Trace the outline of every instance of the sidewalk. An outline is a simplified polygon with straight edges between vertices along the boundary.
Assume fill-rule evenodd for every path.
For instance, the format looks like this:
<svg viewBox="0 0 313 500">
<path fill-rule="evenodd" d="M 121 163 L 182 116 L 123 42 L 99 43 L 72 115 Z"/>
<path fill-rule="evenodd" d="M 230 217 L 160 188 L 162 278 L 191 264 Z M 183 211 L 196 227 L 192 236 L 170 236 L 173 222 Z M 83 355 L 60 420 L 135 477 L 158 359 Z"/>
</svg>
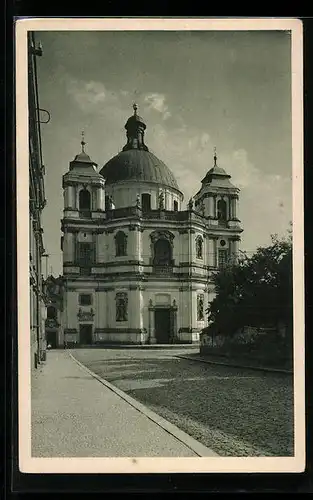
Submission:
<svg viewBox="0 0 313 500">
<path fill-rule="evenodd" d="M 174 426 L 107 382 L 99 379 L 72 358 L 69 351 L 49 351 L 45 365 L 40 368 L 41 373 L 37 373 L 32 382 L 32 457 L 123 457 L 127 456 L 140 457 L 144 456 L 155 457 L 183 457 L 216 456 L 216 454 Z"/>
</svg>

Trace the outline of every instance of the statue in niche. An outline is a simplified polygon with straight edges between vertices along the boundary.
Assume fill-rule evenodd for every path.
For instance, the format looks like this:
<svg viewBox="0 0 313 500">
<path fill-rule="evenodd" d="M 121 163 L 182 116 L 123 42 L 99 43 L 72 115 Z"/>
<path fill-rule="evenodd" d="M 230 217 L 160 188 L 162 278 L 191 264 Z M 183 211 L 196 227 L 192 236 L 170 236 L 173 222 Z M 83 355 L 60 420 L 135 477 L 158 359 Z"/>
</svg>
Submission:
<svg viewBox="0 0 313 500">
<path fill-rule="evenodd" d="M 128 303 L 127 294 L 121 292 L 116 294 L 116 321 L 119 322 L 123 321 L 127 321 L 127 315 L 128 317 L 127 311 L 127 307 Z"/>
<path fill-rule="evenodd" d="M 160 210 L 164 210 L 164 193 L 161 191 L 159 195 L 159 208 Z"/>
<path fill-rule="evenodd" d="M 197 296 L 197 320 L 199 321 L 203 321 L 204 319 L 204 297 L 202 294 Z"/>
<path fill-rule="evenodd" d="M 202 259 L 203 257 L 203 241 L 201 236 L 198 236 L 196 240 L 196 255 L 198 259 Z"/>
<path fill-rule="evenodd" d="M 188 209 L 189 211 L 193 210 L 194 202 L 193 203 L 193 198 L 190 198 L 189 202 L 188 203 Z"/>
<path fill-rule="evenodd" d="M 115 205 L 113 199 L 113 197 L 111 196 L 109 196 L 109 208 L 110 210 L 114 210 L 115 209 Z"/>
<path fill-rule="evenodd" d="M 137 194 L 136 203 L 136 207 L 140 209 L 141 207 L 141 199 L 139 194 Z"/>
</svg>

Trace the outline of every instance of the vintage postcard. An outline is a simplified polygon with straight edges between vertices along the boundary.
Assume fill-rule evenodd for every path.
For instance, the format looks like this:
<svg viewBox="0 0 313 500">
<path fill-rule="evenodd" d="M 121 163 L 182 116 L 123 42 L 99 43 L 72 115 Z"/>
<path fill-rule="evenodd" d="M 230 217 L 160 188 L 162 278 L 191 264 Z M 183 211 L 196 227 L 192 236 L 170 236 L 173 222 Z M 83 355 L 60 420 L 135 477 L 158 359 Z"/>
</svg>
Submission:
<svg viewBox="0 0 313 500">
<path fill-rule="evenodd" d="M 303 162 L 303 98 L 302 23 L 296 19 L 218 19 L 30 18 L 16 20 L 16 134 L 18 313 L 19 465 L 21 473 L 302 472 L 305 467 Z"/>
</svg>

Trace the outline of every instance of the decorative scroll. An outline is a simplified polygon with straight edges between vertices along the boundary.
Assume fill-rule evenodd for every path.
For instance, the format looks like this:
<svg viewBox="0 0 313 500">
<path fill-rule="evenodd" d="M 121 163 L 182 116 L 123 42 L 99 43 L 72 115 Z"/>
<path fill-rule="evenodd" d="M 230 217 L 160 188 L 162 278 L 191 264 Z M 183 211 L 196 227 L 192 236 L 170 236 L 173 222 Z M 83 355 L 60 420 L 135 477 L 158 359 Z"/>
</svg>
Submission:
<svg viewBox="0 0 313 500">
<path fill-rule="evenodd" d="M 79 311 L 77 316 L 80 321 L 93 321 L 93 319 L 95 314 L 92 307 L 90 310 L 91 311 L 82 311 L 81 307 L 80 309 L 79 307 Z"/>
</svg>

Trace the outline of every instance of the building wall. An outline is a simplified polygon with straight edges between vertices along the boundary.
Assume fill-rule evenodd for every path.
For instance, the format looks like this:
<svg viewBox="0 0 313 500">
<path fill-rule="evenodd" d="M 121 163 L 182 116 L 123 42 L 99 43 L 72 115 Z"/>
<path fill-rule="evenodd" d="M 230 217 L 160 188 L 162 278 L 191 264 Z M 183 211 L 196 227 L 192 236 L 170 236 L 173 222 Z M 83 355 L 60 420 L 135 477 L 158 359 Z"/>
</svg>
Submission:
<svg viewBox="0 0 313 500">
<path fill-rule="evenodd" d="M 111 185 L 106 186 L 106 196 L 112 196 L 114 202 L 115 208 L 136 206 L 137 195 L 141 196 L 143 194 L 150 194 L 151 198 L 151 209 L 154 210 L 159 208 L 159 195 L 161 191 L 164 193 L 164 210 L 174 210 L 174 201 L 177 201 L 178 205 L 178 210 L 181 210 L 181 206 L 183 199 L 182 195 L 177 191 L 165 186 L 160 186 L 154 183 L 140 182 L 128 182 L 121 182 Z"/>
<path fill-rule="evenodd" d="M 64 261 L 70 260 L 73 265 L 64 267 L 66 281 L 64 323 L 65 340 L 80 343 L 79 332 L 81 324 L 92 324 L 92 343 L 155 343 L 154 313 L 157 308 L 169 308 L 175 320 L 174 342 L 199 342 L 199 333 L 208 323 L 206 311 L 210 300 L 214 298 L 214 292 L 208 288 L 210 284 L 209 274 L 218 264 L 218 251 L 221 240 L 225 239 L 229 248 L 236 243 L 230 239 L 236 237 L 234 232 L 224 228 L 209 229 L 200 223 L 161 220 L 155 221 L 148 221 L 139 217 L 132 219 L 127 217 L 117 220 L 103 220 L 100 225 L 87 227 L 85 222 L 76 228 L 74 233 L 66 232 L 71 223 L 65 224 L 65 237 L 68 233 L 75 242 L 69 242 L 68 247 L 64 249 Z M 171 269 L 166 269 L 163 277 L 153 267 L 153 235 L 165 235 L 172 243 L 172 251 L 173 265 Z M 96 250 L 90 276 L 82 276 L 76 259 L 75 248 L 78 242 L 94 242 Z M 118 321 L 116 317 L 116 299 L 118 293 L 125 293 L 128 301 L 128 316 L 124 321 Z M 127 239 L 127 255 L 116 256 L 116 236 L 119 231 L 123 231 Z M 79 306 L 79 296 L 82 293 L 92 294 L 92 306 Z M 79 310 L 83 313 L 93 313 L 88 319 L 79 318 Z M 199 255 L 198 242 L 200 238 L 203 252 Z M 199 301 L 202 305 L 202 314 L 199 315 Z"/>
<path fill-rule="evenodd" d="M 178 282 L 173 282 L 164 280 L 157 283 L 150 282 L 144 286 L 138 282 L 117 282 L 112 286 L 104 286 L 99 283 L 96 287 L 89 282 L 82 283 L 76 287 L 74 282 L 69 282 L 67 287 L 72 287 L 66 293 L 66 311 L 64 315 L 64 327 L 65 337 L 70 342 L 80 342 L 79 336 L 80 324 L 92 324 L 93 338 L 93 343 L 155 343 L 155 333 L 154 314 L 155 308 L 176 309 L 175 341 L 188 343 L 199 341 L 199 331 L 207 324 L 206 315 L 202 321 L 197 320 L 197 296 L 199 292 L 206 296 L 205 285 L 201 283 L 191 285 L 187 283 L 183 286 Z M 116 297 L 117 293 L 125 293 L 128 299 L 127 316 L 126 321 L 117 321 L 116 314 Z M 80 293 L 91 294 L 93 298 L 91 306 L 80 306 L 79 301 Z M 78 316 L 79 309 L 88 313 L 93 309 L 94 315 L 90 320 L 80 320 Z"/>
<path fill-rule="evenodd" d="M 46 203 L 44 185 L 44 171 L 42 155 L 39 111 L 36 59 L 42 52 L 36 50 L 36 41 L 33 33 L 30 32 L 28 42 L 28 59 L 29 79 L 28 83 L 29 97 L 29 195 L 30 199 L 29 204 L 30 213 L 29 222 L 29 263 L 30 285 L 30 316 L 31 364 L 32 370 L 45 360 L 46 356 L 45 326 L 46 312 L 46 299 L 43 288 L 42 265 L 42 257 L 45 251 L 43 241 L 42 216 L 42 212 Z"/>
</svg>

